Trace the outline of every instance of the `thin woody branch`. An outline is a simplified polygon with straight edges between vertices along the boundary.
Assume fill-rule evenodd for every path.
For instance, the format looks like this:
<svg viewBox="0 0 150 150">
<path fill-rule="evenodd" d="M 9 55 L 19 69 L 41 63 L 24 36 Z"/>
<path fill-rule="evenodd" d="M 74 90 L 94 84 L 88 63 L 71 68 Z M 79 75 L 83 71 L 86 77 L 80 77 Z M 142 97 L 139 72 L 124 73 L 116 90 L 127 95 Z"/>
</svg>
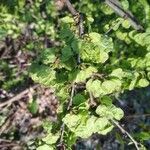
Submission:
<svg viewBox="0 0 150 150">
<path fill-rule="evenodd" d="M 135 146 L 136 150 L 140 150 L 139 146 L 138 148 L 138 142 L 125 130 L 121 125 L 120 126 L 118 122 L 112 119 L 111 118 L 112 123 L 118 127 L 122 133 L 127 135 L 133 143 Z"/>
<path fill-rule="evenodd" d="M 77 11 L 76 10 L 73 6 L 69 0 L 65 0 L 65 3 L 68 9 L 74 17 L 75 22 L 78 27 L 78 32 L 80 33 L 78 33 L 81 38 L 84 33 L 83 20 L 83 15 Z"/>
<path fill-rule="evenodd" d="M 76 16 L 78 13 L 72 5 L 70 1 L 69 0 L 65 0 L 66 5 L 73 16 Z"/>
<path fill-rule="evenodd" d="M 23 97 L 25 96 L 23 95 L 26 95 L 29 91 L 29 89 L 26 89 L 14 97 L 6 101 L 7 102 L 0 103 L 0 108 L 2 108 L 2 107 L 11 105 L 12 103 L 19 100 Z M 36 89 L 39 85 L 33 85 L 35 86 L 31 87 L 32 89 Z"/>
<path fill-rule="evenodd" d="M 65 3 L 68 9 L 73 16 L 76 24 L 78 27 L 78 33 L 79 37 L 82 37 L 83 33 L 84 34 L 83 19 L 83 15 L 81 14 L 77 11 L 76 10 L 73 6 L 69 0 L 65 0 Z M 75 83 L 73 83 L 71 89 L 71 94 L 67 107 L 67 111 L 69 111 L 72 105 L 72 103 L 73 97 L 75 93 L 75 89 L 76 87 Z M 61 131 L 61 133 L 58 145 L 56 146 L 61 147 L 63 146 L 63 140 L 65 128 L 65 124 L 63 123 L 62 124 L 60 133 Z M 80 57 L 78 54 L 78 63 L 80 63 Z"/>
<path fill-rule="evenodd" d="M 135 30 L 142 30 L 143 32 L 144 29 L 138 22 L 134 15 L 129 11 L 125 11 L 122 7 L 119 1 L 117 0 L 105 0 L 105 3 L 112 9 L 120 16 L 123 18 L 128 19 L 130 23 Z"/>
</svg>

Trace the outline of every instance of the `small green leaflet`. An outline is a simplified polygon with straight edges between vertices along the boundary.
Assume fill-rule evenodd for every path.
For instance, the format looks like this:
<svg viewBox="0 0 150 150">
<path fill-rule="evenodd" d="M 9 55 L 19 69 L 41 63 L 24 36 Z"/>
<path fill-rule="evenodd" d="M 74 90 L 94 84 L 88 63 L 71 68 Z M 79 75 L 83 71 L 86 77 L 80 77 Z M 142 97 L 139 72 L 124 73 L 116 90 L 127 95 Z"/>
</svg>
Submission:
<svg viewBox="0 0 150 150">
<path fill-rule="evenodd" d="M 67 114 L 63 119 L 63 121 L 68 127 L 72 132 L 74 132 L 77 126 L 80 124 L 82 116 L 80 115 L 75 115 Z"/>
<path fill-rule="evenodd" d="M 36 100 L 34 98 L 31 102 L 31 104 L 29 101 L 28 107 L 29 111 L 33 114 L 36 114 L 38 110 L 38 105 Z"/>
<path fill-rule="evenodd" d="M 121 88 L 122 84 L 121 80 L 117 79 L 112 79 L 110 80 L 105 80 L 102 84 L 102 88 L 105 92 L 106 94 L 110 94 L 116 91 L 119 91 Z"/>
<path fill-rule="evenodd" d="M 91 92 L 95 98 L 98 97 L 99 97 L 99 96 L 104 94 L 104 90 L 103 90 L 101 85 L 101 81 L 97 80 L 94 80 L 94 81 L 91 79 L 86 83 L 86 87 L 87 91 Z"/>
<path fill-rule="evenodd" d="M 48 48 L 46 49 L 44 49 L 41 53 L 41 57 L 40 58 L 44 65 L 45 63 L 46 65 L 51 63 L 55 63 L 54 62 L 56 59 L 55 53 L 55 49 L 50 48 L 52 49 Z"/>
<path fill-rule="evenodd" d="M 46 143 L 46 144 L 50 144 L 51 145 L 56 143 L 60 136 L 59 134 L 55 134 L 49 133 L 46 137 L 42 138 L 42 141 Z"/>
<path fill-rule="evenodd" d="M 111 74 L 110 75 L 110 76 L 120 78 L 118 79 L 122 79 L 123 76 L 124 78 L 124 73 L 122 69 L 120 68 L 116 68 L 118 69 L 113 70 Z"/>
<path fill-rule="evenodd" d="M 97 114 L 103 117 L 106 117 L 108 119 L 113 119 L 120 120 L 124 115 L 124 111 L 123 113 L 122 109 L 118 108 L 114 105 L 113 104 L 109 106 L 104 105 L 100 105 L 97 107 L 96 112 Z"/>
<path fill-rule="evenodd" d="M 95 33 L 97 32 L 93 32 L 89 33 L 89 36 L 92 43 L 94 43 L 94 45 L 98 46 L 100 50 L 100 51 L 104 51 L 108 53 L 108 52 L 113 51 L 113 43 L 112 39 L 101 34 Z"/>
<path fill-rule="evenodd" d="M 97 72 L 97 69 L 94 67 L 91 66 L 87 68 L 80 71 L 77 75 L 75 81 L 77 83 L 81 82 L 85 82 L 86 79 L 92 76 L 92 74 Z"/>
<path fill-rule="evenodd" d="M 104 80 L 104 82 L 102 82 L 99 80 L 94 80 L 94 82 L 91 78 L 86 84 L 86 87 L 87 91 L 92 92 L 93 96 L 95 97 L 99 97 L 101 94 L 101 96 L 105 95 L 110 94 L 112 93 L 120 90 L 122 85 L 121 80 L 118 79 Z"/>
<path fill-rule="evenodd" d="M 108 106 L 112 105 L 112 99 L 108 96 L 106 95 L 100 98 L 101 105 L 102 104 Z"/>
<path fill-rule="evenodd" d="M 95 63 L 102 63 L 106 62 L 106 59 L 107 61 L 109 57 L 108 53 L 111 51 L 113 51 L 113 44 L 112 39 L 104 36 L 100 34 L 93 32 L 92 32 L 88 34 L 89 38 L 89 41 L 85 40 L 82 41 L 80 53 L 81 57 L 84 61 L 89 61 Z"/>
<path fill-rule="evenodd" d="M 67 114 L 63 119 L 63 121 L 70 130 L 78 137 L 87 138 L 93 134 L 93 133 L 97 133 L 105 135 L 106 134 L 112 130 L 113 126 L 114 125 L 111 125 L 110 121 L 105 117 L 97 118 L 99 117 L 92 116 L 88 116 L 87 115 L 86 120 L 83 120 L 81 116 L 79 115 L 75 115 Z M 73 124 L 72 122 L 73 120 Z"/>
<path fill-rule="evenodd" d="M 103 63 L 109 58 L 108 53 L 101 49 L 97 46 L 96 46 L 92 43 L 88 42 L 84 41 L 86 42 L 83 42 L 80 50 L 80 55 L 81 59 L 85 61 L 86 62 L 99 63 Z"/>
<path fill-rule="evenodd" d="M 86 100 L 86 99 L 83 94 L 76 94 L 73 98 L 73 104 L 76 105 L 80 105 L 80 104 L 85 102 Z"/>
<path fill-rule="evenodd" d="M 139 75 L 140 77 L 139 73 L 135 72 L 133 75 L 133 77 L 131 83 L 129 85 L 129 90 L 133 90 L 135 87 L 138 80 Z"/>
<path fill-rule="evenodd" d="M 61 52 L 62 52 L 62 61 L 67 61 L 69 59 L 73 56 L 73 53 L 70 46 L 67 46 L 63 48 Z"/>
<path fill-rule="evenodd" d="M 43 145 L 38 147 L 37 146 L 37 150 L 54 150 L 54 148 L 53 147 L 46 144 Z"/>
<path fill-rule="evenodd" d="M 124 9 L 127 10 L 129 9 L 129 4 L 128 0 L 122 0 L 121 3 Z"/>
<path fill-rule="evenodd" d="M 54 83 L 55 78 L 56 80 L 56 75 L 55 77 L 56 72 L 52 69 L 49 67 L 45 65 L 32 64 L 31 68 L 30 69 L 30 75 L 31 77 L 34 81 L 47 86 L 52 86 Z"/>
<path fill-rule="evenodd" d="M 138 83 L 138 86 L 141 87 L 147 87 L 149 85 L 149 81 L 148 80 L 143 78 L 144 79 L 140 79 Z"/>
<path fill-rule="evenodd" d="M 67 17 L 64 17 L 60 20 L 64 23 L 74 23 L 74 19 L 72 17 L 66 16 Z"/>
</svg>

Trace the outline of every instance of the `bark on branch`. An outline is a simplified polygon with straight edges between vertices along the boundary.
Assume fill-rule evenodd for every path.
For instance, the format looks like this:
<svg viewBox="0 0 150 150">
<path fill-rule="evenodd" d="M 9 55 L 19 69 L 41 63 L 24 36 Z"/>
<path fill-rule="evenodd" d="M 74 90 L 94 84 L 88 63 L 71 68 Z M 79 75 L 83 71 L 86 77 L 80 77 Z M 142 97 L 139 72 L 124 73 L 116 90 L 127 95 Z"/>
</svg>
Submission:
<svg viewBox="0 0 150 150">
<path fill-rule="evenodd" d="M 124 10 L 121 5 L 121 3 L 117 0 L 105 0 L 105 3 L 112 9 L 121 17 L 126 19 L 129 20 L 129 21 L 131 25 L 135 30 L 139 30 L 143 31 L 144 29 L 139 23 L 134 15 L 129 11 Z"/>
</svg>

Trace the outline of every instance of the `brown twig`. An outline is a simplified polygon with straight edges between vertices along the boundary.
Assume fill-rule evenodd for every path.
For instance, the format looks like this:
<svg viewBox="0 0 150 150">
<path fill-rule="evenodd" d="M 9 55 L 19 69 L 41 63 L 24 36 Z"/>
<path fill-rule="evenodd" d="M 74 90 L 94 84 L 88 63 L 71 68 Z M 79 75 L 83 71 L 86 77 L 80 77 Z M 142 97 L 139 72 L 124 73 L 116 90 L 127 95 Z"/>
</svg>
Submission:
<svg viewBox="0 0 150 150">
<path fill-rule="evenodd" d="M 67 7 L 73 16 L 76 16 L 78 13 L 73 6 L 69 0 L 65 0 L 65 3 Z"/>
<path fill-rule="evenodd" d="M 11 143 L 12 141 L 11 140 L 3 139 L 0 138 L 0 143 L 3 142 L 7 143 Z"/>
<path fill-rule="evenodd" d="M 7 102 L 0 103 L 0 108 L 1 108 L 7 105 L 8 106 L 9 106 L 14 102 L 19 100 L 25 95 L 29 92 L 29 89 L 27 89 L 23 91 L 14 97 L 6 101 Z M 37 88 L 39 86 L 37 85 L 32 86 L 34 87 L 30 87 L 33 89 Z"/>
<path fill-rule="evenodd" d="M 130 119 L 142 117 L 150 117 L 150 114 L 143 114 L 139 115 L 130 115 L 125 117 L 126 119 Z"/>
<path fill-rule="evenodd" d="M 89 92 L 90 102 L 91 107 L 92 106 L 96 106 L 96 101 L 95 103 L 94 97 L 92 93 L 93 92 Z"/>
<path fill-rule="evenodd" d="M 71 91 L 71 94 L 67 108 L 67 111 L 69 111 L 72 105 L 73 98 L 75 91 L 75 83 L 73 83 Z M 59 143 L 57 146 L 59 147 L 63 145 L 63 138 L 65 130 L 65 125 L 63 121 L 61 128 L 61 133 Z"/>
<path fill-rule="evenodd" d="M 0 148 L 9 147 L 15 146 L 19 146 L 20 147 L 18 144 L 14 143 L 6 143 L 8 144 L 4 144 L 0 145 Z"/>
<path fill-rule="evenodd" d="M 121 125 L 120 126 L 118 122 L 113 119 L 111 119 L 111 122 L 117 126 L 123 134 L 126 134 L 128 136 L 135 146 L 137 150 L 141 150 L 140 149 L 138 146 L 138 142 L 128 133 L 130 132 L 127 132 Z"/>
<path fill-rule="evenodd" d="M 3 124 L 1 125 L 0 130 L 0 135 L 5 132 L 6 132 L 7 129 L 7 132 L 10 128 L 10 127 L 12 116 L 8 118 L 7 118 Z"/>
<path fill-rule="evenodd" d="M 143 31 L 144 29 L 138 22 L 134 15 L 129 11 L 124 10 L 121 5 L 121 3 L 117 0 L 105 0 L 105 3 L 112 9 L 120 16 L 123 18 L 127 19 L 131 22 L 130 23 L 135 30 L 139 30 Z"/>
<path fill-rule="evenodd" d="M 65 3 L 68 9 L 73 16 L 76 24 L 78 27 L 78 33 L 79 37 L 82 37 L 83 33 L 84 34 L 83 19 L 83 15 L 77 11 L 76 10 L 73 6 L 69 0 L 65 0 Z M 71 93 L 67 108 L 67 111 L 69 111 L 72 105 L 73 98 L 75 91 L 76 86 L 75 83 L 73 83 L 71 89 Z M 61 128 L 61 133 L 59 143 L 58 145 L 59 147 L 63 145 L 63 138 L 65 129 L 65 125 L 63 122 Z M 80 63 L 80 57 L 78 54 L 78 63 Z"/>
<path fill-rule="evenodd" d="M 73 98 L 75 91 L 75 83 L 73 83 L 71 90 L 71 94 L 70 98 L 67 108 L 68 112 L 69 111 L 72 105 Z"/>
<path fill-rule="evenodd" d="M 76 10 L 73 6 L 69 0 L 65 0 L 65 3 L 69 11 L 70 11 L 74 18 L 75 22 L 78 27 L 78 33 L 80 38 L 82 38 L 82 37 L 84 33 L 83 19 L 83 15 L 77 11 Z M 80 55 L 78 53 L 78 58 L 77 61 L 79 65 L 81 61 L 80 59 Z"/>
</svg>

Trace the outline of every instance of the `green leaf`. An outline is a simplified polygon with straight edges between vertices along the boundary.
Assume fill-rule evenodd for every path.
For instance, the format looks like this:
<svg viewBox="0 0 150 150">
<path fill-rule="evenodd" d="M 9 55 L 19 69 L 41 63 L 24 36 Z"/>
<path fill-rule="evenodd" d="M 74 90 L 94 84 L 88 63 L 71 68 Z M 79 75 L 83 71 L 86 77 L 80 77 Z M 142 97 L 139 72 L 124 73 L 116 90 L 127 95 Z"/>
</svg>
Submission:
<svg viewBox="0 0 150 150">
<path fill-rule="evenodd" d="M 70 46 L 67 46 L 63 48 L 62 51 L 62 61 L 66 61 L 70 59 L 73 55 L 73 53 Z"/>
<path fill-rule="evenodd" d="M 67 16 L 62 18 L 61 17 L 61 21 L 64 23 L 74 23 L 74 19 L 71 17 Z"/>
<path fill-rule="evenodd" d="M 75 131 L 76 127 L 80 124 L 82 116 L 80 115 L 72 115 L 74 114 L 70 115 L 72 114 L 67 114 L 63 119 L 63 121 L 69 129 L 73 132 Z"/>
<path fill-rule="evenodd" d="M 105 135 L 111 131 L 112 131 L 112 130 L 114 126 L 111 124 L 109 124 L 105 129 L 98 132 L 100 134 Z"/>
<path fill-rule="evenodd" d="M 113 70 L 111 74 L 109 75 L 115 77 L 116 77 L 120 79 L 122 79 L 122 78 L 124 75 L 124 73 L 122 69 L 120 68 L 116 68 L 118 69 Z"/>
<path fill-rule="evenodd" d="M 102 88 L 106 94 L 110 94 L 116 91 L 120 90 L 122 84 L 120 80 L 118 79 L 113 79 L 111 80 L 105 80 L 102 84 Z"/>
<path fill-rule="evenodd" d="M 81 94 L 76 94 L 73 98 L 73 104 L 76 105 L 80 105 L 80 104 L 85 102 L 86 100 L 86 98 Z"/>
<path fill-rule="evenodd" d="M 103 89 L 101 87 L 101 81 L 98 80 L 94 80 L 94 82 L 91 78 L 86 84 L 86 87 L 87 91 L 91 92 L 95 98 L 98 97 L 104 93 Z"/>
<path fill-rule="evenodd" d="M 54 150 L 54 148 L 53 147 L 46 144 L 43 145 L 38 147 L 37 146 L 37 150 Z"/>
<path fill-rule="evenodd" d="M 59 35 L 61 35 L 59 37 L 64 41 L 67 43 L 69 42 L 70 44 L 70 42 L 74 37 L 74 35 L 70 28 L 71 27 L 67 24 L 63 24 L 62 26 L 62 30 L 61 28 Z"/>
<path fill-rule="evenodd" d="M 133 90 L 135 88 L 139 75 L 140 77 L 139 73 L 135 72 L 133 78 L 132 76 L 132 80 L 129 86 L 129 90 Z"/>
<path fill-rule="evenodd" d="M 105 105 L 99 105 L 96 110 L 96 113 L 101 116 L 104 117 L 109 118 L 110 116 L 110 119 L 113 115 L 113 113 L 108 109 L 111 108 Z"/>
<path fill-rule="evenodd" d="M 109 120 L 105 117 L 101 118 L 97 118 L 95 122 L 94 121 L 94 126 L 95 130 L 94 128 L 95 132 L 100 132 L 104 130 L 108 125 L 109 124 L 110 124 Z"/>
<path fill-rule="evenodd" d="M 124 114 L 123 110 L 119 108 L 115 107 L 113 107 L 111 111 L 112 111 L 113 115 L 113 117 L 117 120 L 121 120 L 119 119 L 123 118 Z"/>
<path fill-rule="evenodd" d="M 113 51 L 113 43 L 111 38 L 106 37 L 94 32 L 90 33 L 89 34 L 89 39 L 90 37 L 89 41 L 85 40 L 82 41 L 80 53 L 81 58 L 85 61 L 89 61 L 95 63 L 102 63 L 106 62 L 107 59 L 108 61 L 109 55 L 107 54 L 111 51 Z"/>
<path fill-rule="evenodd" d="M 121 3 L 124 9 L 127 10 L 129 9 L 129 4 L 128 0 L 122 0 Z"/>
<path fill-rule="evenodd" d="M 100 49 L 100 51 L 104 51 L 108 53 L 108 52 L 113 51 L 113 43 L 111 38 L 107 37 L 95 32 L 91 32 L 90 34 L 89 32 L 89 37 L 90 37 L 92 44 L 93 42 L 95 46 L 96 44 Z"/>
<path fill-rule="evenodd" d="M 88 130 L 84 130 L 86 129 L 86 126 L 83 124 L 81 124 L 76 128 L 75 133 L 77 137 L 88 138 L 90 135 L 91 137 L 92 132 Z"/>
<path fill-rule="evenodd" d="M 89 118 L 88 119 L 86 123 L 86 127 L 85 127 L 88 132 L 91 132 L 88 134 L 91 134 L 97 131 L 97 127 L 96 129 L 95 126 L 96 128 L 95 123 L 97 119 L 97 117 L 93 116 L 92 116 Z"/>
<path fill-rule="evenodd" d="M 30 104 L 29 102 L 29 107 L 28 105 L 29 110 L 32 114 L 36 114 L 38 110 L 38 105 L 36 100 L 33 100 Z"/>
<path fill-rule="evenodd" d="M 46 137 L 42 138 L 42 141 L 46 143 L 47 144 L 51 144 L 49 145 L 54 144 L 55 144 L 59 138 L 61 136 L 59 134 L 55 134 L 49 133 Z"/>
<path fill-rule="evenodd" d="M 147 87 L 149 85 L 149 81 L 148 80 L 143 78 L 144 79 L 140 79 L 138 83 L 138 86 L 141 87 Z"/>
<path fill-rule="evenodd" d="M 55 53 L 55 49 L 50 48 L 52 49 L 50 49 L 48 48 L 44 50 L 41 52 L 41 58 L 40 58 L 43 63 L 47 65 L 47 64 L 54 63 L 54 62 L 56 59 Z"/>
<path fill-rule="evenodd" d="M 49 67 L 44 65 L 32 64 L 32 66 L 30 68 L 30 75 L 32 79 L 36 82 L 47 86 L 51 86 L 54 85 L 56 77 L 56 71 L 55 73 L 54 69 L 52 69 Z"/>
<path fill-rule="evenodd" d="M 122 22 L 122 26 L 127 29 L 130 28 L 130 22 L 127 20 L 125 20 Z"/>
<path fill-rule="evenodd" d="M 94 42 L 98 44 L 99 43 L 101 43 L 100 39 L 101 41 L 101 35 L 100 34 L 95 32 L 91 32 L 90 34 L 89 32 L 89 37 L 90 37 L 92 42 L 94 43 Z"/>
<path fill-rule="evenodd" d="M 76 83 L 81 82 L 85 82 L 86 79 L 92 76 L 92 74 L 97 72 L 97 69 L 94 67 L 91 66 L 87 68 L 80 71 L 77 75 L 75 81 Z"/>
<path fill-rule="evenodd" d="M 124 115 L 124 111 L 123 113 L 122 109 L 118 108 L 114 105 L 113 104 L 109 106 L 103 105 L 99 105 L 96 110 L 96 113 L 101 116 L 104 117 L 105 117 L 109 119 L 113 119 L 113 118 L 117 120 L 120 120 Z"/>
<path fill-rule="evenodd" d="M 103 96 L 100 100 L 101 104 L 108 106 L 112 105 L 112 99 L 108 96 Z"/>
<path fill-rule="evenodd" d="M 136 134 L 136 136 L 139 140 L 140 138 L 140 141 L 146 141 L 150 139 L 150 133 L 146 132 L 141 132 L 138 134 Z"/>
</svg>

